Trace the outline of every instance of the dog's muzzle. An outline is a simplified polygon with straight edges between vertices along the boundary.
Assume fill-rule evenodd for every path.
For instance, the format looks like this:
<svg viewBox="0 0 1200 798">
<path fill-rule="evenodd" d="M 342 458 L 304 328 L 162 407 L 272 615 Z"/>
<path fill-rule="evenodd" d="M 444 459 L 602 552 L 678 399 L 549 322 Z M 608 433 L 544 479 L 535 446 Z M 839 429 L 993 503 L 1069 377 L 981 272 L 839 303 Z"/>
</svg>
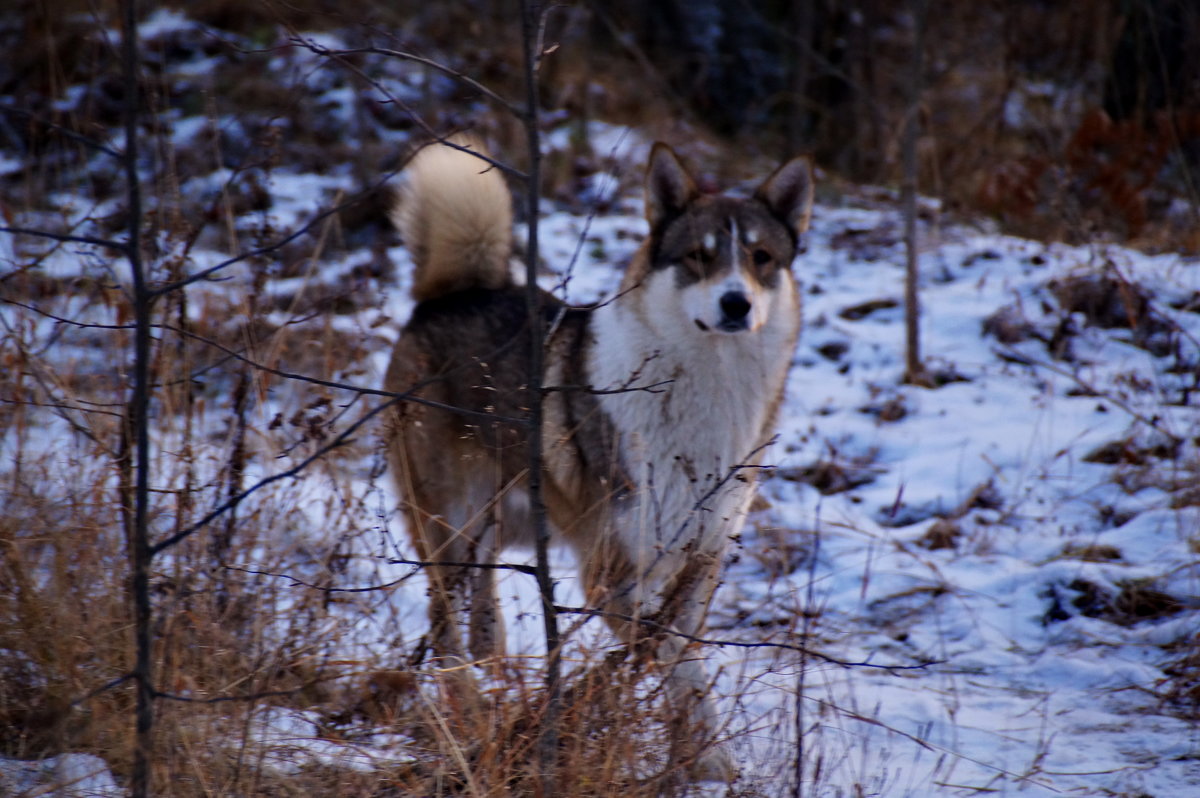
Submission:
<svg viewBox="0 0 1200 798">
<path fill-rule="evenodd" d="M 740 291 L 728 291 L 719 298 L 719 305 L 721 313 L 721 320 L 718 325 L 719 329 L 726 332 L 735 332 L 744 330 L 749 327 L 750 313 L 752 305 L 746 295 Z"/>
</svg>

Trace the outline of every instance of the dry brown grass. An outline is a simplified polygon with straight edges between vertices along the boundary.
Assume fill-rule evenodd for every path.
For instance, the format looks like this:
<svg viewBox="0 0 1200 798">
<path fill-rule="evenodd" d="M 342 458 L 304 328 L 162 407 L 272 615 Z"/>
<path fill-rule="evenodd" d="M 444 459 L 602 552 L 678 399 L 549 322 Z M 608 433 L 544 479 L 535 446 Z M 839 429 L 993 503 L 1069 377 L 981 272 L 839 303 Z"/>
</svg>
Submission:
<svg viewBox="0 0 1200 798">
<path fill-rule="evenodd" d="M 389 602 L 385 588 L 360 607 L 329 588 L 357 586 L 365 539 L 377 534 L 350 475 L 370 446 L 329 458 L 309 476 L 330 491 L 318 510 L 329 526 L 318 530 L 299 507 L 307 501 L 299 488 L 281 482 L 156 560 L 153 576 L 155 619 L 154 682 L 165 695 L 156 702 L 153 785 L 170 795 L 411 794 L 519 795 L 533 793 L 538 771 L 535 747 L 543 694 L 539 659 L 513 659 L 485 680 L 488 707 L 482 715 L 457 713 L 448 703 L 436 663 L 406 667 L 403 647 L 363 657 L 352 655 L 355 623 L 380 621 L 355 616 Z M 85 390 L 87 380 L 68 379 L 77 361 L 56 359 L 67 347 L 32 354 L 34 340 L 10 339 L 9 362 L 24 361 L 2 383 L 7 403 L 5 439 L 18 444 L 2 475 L 7 498 L 0 538 L 0 729 L 0 754 L 33 759 L 72 750 L 98 754 L 122 777 L 131 764 L 133 694 L 130 683 L 114 684 L 132 668 L 132 642 L 123 521 L 116 484 L 120 426 L 107 412 L 89 412 L 89 402 L 121 407 L 125 387 L 114 382 L 107 391 Z M 153 523 L 159 537 L 187 526 L 231 491 L 239 463 L 247 474 L 281 456 L 292 461 L 338 432 L 328 406 L 305 401 L 304 390 L 263 377 L 259 388 L 300 393 L 289 401 L 298 413 L 275 429 L 258 409 L 245 413 L 225 391 L 199 397 L 177 386 L 160 390 Z M 575 677 L 561 728 L 561 764 L 575 795 L 658 794 L 681 775 L 664 767 L 669 752 L 655 748 L 669 722 L 655 675 L 644 662 L 612 660 L 604 676 Z M 354 767 L 312 755 L 313 745 L 382 750 L 373 737 L 398 734 L 390 762 Z M 311 725 L 288 742 L 262 731 L 262 720 L 277 710 Z M 56 397 L 45 386 L 80 384 L 68 410 L 44 407 Z M 235 363 L 223 380 L 234 392 L 243 372 Z M 239 428 L 248 442 L 242 450 L 234 444 Z M 9 317 L 15 328 L 35 317 Z M 190 362 L 205 362 L 200 346 Z M 412 634 L 393 627 L 386 636 Z"/>
<path fill-rule="evenodd" d="M 264 487 L 155 560 L 152 570 L 155 711 L 151 790 L 168 795 L 517 795 L 534 793 L 539 780 L 536 742 L 544 697 L 540 659 L 521 658 L 480 671 L 487 701 L 482 716 L 453 710 L 437 663 L 414 664 L 421 613 L 397 605 L 391 594 L 397 568 L 387 561 L 405 552 L 387 527 L 388 495 L 374 484 L 379 472 L 373 432 L 367 430 L 288 480 Z M 0 336 L 0 441 L 4 510 L 0 525 L 0 756 L 35 759 L 65 752 L 95 753 L 123 780 L 134 764 L 133 620 L 122 493 L 123 421 L 131 389 L 128 268 L 117 252 L 25 236 L 14 239 L 15 263 L 2 277 L 5 335 Z M 368 400 L 288 376 L 377 386 L 370 359 L 388 345 L 378 327 L 339 323 L 383 308 L 391 272 L 376 211 L 369 204 L 329 218 L 277 253 L 235 266 L 236 290 L 195 286 L 164 296 L 153 311 L 151 529 L 155 541 L 178 533 L 259 480 L 292 467 L 337 438 L 369 409 Z M 375 137 L 332 142 L 303 85 L 272 86 L 252 59 L 233 57 L 217 76 L 232 88 L 203 104 L 210 121 L 242 114 L 251 136 L 247 140 L 210 132 L 186 147 L 173 144 L 163 126 L 147 125 L 146 135 L 161 165 L 150 184 L 151 279 L 173 280 L 196 271 L 192 250 L 262 246 L 285 234 L 268 215 L 272 198 L 263 186 L 280 163 L 299 170 L 378 156 L 384 147 Z M 125 223 L 116 168 L 73 132 L 101 139 L 119 117 L 120 104 L 106 105 L 117 65 L 112 50 L 76 43 L 87 36 L 86 14 L 56 23 L 39 5 L 25 27 L 53 44 L 54 58 L 26 49 L 21 62 L 46 81 L 7 86 L 17 100 L 43 112 L 36 90 L 54 98 L 79 85 L 86 100 L 69 114 L 48 113 L 20 131 L 30 145 L 12 211 L 50 231 L 116 236 Z M 679 772 L 667 767 L 665 703 L 644 663 L 613 663 L 608 681 L 569 682 L 558 764 L 572 794 L 637 796 L 684 790 Z M 227 2 L 188 7 L 192 15 L 253 38 L 278 29 L 278 9 L 238 15 Z M 85 203 L 117 202 L 79 222 L 47 195 L 63 188 Z M 231 161 L 235 168 L 215 196 L 187 189 L 189 180 Z M 159 111 L 191 102 L 165 75 L 146 99 Z M 344 24 L 345 6 L 288 18 L 296 28 Z M 256 122 L 264 111 L 287 116 L 289 134 Z M 331 263 L 342 264 L 335 280 L 323 277 Z"/>
<path fill-rule="evenodd" d="M 391 598 L 392 558 L 405 551 L 377 516 L 388 496 L 374 486 L 375 438 L 369 433 L 312 465 L 297 481 L 274 482 L 155 560 L 152 574 L 156 707 L 152 783 L 155 792 L 174 795 L 534 795 L 540 770 L 536 746 L 545 699 L 540 657 L 517 657 L 479 670 L 486 698 L 482 714 L 456 711 L 438 662 L 423 661 L 413 625 L 425 622 Z M 1 357 L 9 366 L 0 381 L 5 507 L 0 542 L 0 756 L 36 759 L 67 751 L 97 754 L 122 778 L 130 774 L 133 741 L 132 632 L 125 517 L 121 507 L 122 416 L 128 395 L 128 330 L 78 326 L 60 320 L 83 314 L 79 299 L 97 297 L 85 314 L 91 324 L 118 325 L 131 315 L 124 294 L 69 280 L 33 280 L 31 274 L 11 277 Z M 173 301 L 159 304 L 160 341 L 155 345 L 151 529 L 157 540 L 178 532 L 264 476 L 282 471 L 330 442 L 366 411 L 366 401 L 347 402 L 349 394 L 263 372 L 228 352 L 321 379 L 364 381 L 368 357 L 387 345 L 373 330 L 350 334 L 304 308 L 293 325 L 267 321 L 253 291 L 247 296 L 202 291 L 198 321 Z M 558 748 L 559 776 L 575 796 L 686 794 L 685 764 L 663 743 L 674 720 L 661 691 L 662 673 L 642 656 L 573 643 Z M 121 261 L 103 260 L 96 268 L 119 276 Z"/>
</svg>

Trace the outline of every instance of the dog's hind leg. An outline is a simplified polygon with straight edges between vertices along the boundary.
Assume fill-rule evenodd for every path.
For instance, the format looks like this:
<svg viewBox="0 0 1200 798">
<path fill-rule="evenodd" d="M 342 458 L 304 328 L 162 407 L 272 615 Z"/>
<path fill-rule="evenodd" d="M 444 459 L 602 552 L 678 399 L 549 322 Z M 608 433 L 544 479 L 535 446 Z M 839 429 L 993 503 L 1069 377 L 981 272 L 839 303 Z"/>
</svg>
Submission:
<svg viewBox="0 0 1200 798">
<path fill-rule="evenodd" d="M 490 483 L 472 477 L 469 461 L 460 461 L 455 490 L 442 493 L 417 491 L 409 495 L 423 497 L 427 508 L 441 511 L 436 514 L 420 512 L 419 526 L 412 526 L 413 538 L 422 560 L 430 564 L 425 568 L 429 583 L 429 640 L 435 656 L 446 703 L 453 716 L 475 735 L 485 735 L 489 717 L 486 700 L 476 680 L 475 665 L 485 661 L 496 664 L 503 653 L 503 639 L 494 587 L 495 571 L 485 566 L 495 563 L 497 550 L 494 498 Z M 418 514 L 409 506 L 410 518 Z"/>
<path fill-rule="evenodd" d="M 488 660 L 493 661 L 505 654 L 504 627 L 496 592 L 497 570 L 491 567 L 498 561 L 502 523 L 498 500 L 491 500 L 482 512 L 479 531 L 472 535 L 471 552 L 468 561 L 480 565 L 472 569 L 468 579 L 470 584 L 468 634 L 468 648 L 474 658 L 481 661 Z"/>
<path fill-rule="evenodd" d="M 423 537 L 429 549 L 430 559 L 437 564 L 430 569 L 430 629 L 436 628 L 435 645 L 441 653 L 461 656 L 463 652 L 463 624 L 466 624 L 466 649 L 475 659 L 484 660 L 504 654 L 503 636 L 495 588 L 495 565 L 499 552 L 498 498 L 491 482 L 478 478 L 465 458 L 457 475 L 454 494 L 437 503 L 441 512 L 433 529 L 426 523 Z"/>
<path fill-rule="evenodd" d="M 457 440 L 444 434 L 423 407 L 411 405 L 399 412 L 388 443 L 390 464 L 406 520 L 407 530 L 428 581 L 428 606 L 429 628 L 426 639 L 435 658 L 446 707 L 454 717 L 474 728 L 486 718 L 485 704 L 463 647 L 463 613 L 473 589 L 474 570 L 466 567 L 473 555 L 472 533 L 478 531 L 476 516 L 486 508 L 486 496 L 480 504 L 460 490 L 465 475 L 471 472 L 471 460 L 452 450 L 443 459 L 422 456 L 435 448 L 435 438 Z"/>
</svg>

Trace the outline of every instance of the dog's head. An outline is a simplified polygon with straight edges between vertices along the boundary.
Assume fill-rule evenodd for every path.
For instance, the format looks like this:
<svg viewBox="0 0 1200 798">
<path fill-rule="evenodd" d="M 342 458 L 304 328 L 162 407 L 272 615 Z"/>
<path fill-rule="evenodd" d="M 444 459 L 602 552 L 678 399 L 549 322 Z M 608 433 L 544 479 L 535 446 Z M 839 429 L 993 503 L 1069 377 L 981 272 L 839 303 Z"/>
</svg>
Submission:
<svg viewBox="0 0 1200 798">
<path fill-rule="evenodd" d="M 784 293 L 790 297 L 793 290 L 790 266 L 797 253 L 799 236 L 807 229 L 813 198 L 813 183 L 810 162 L 800 157 L 781 166 L 747 199 L 702 194 L 689 173 L 669 146 L 658 142 L 651 153 L 646 178 L 646 215 L 651 227 L 643 273 L 636 276 L 656 296 L 668 290 L 675 292 L 672 303 L 703 333 L 732 334 L 758 330 L 771 319 L 771 309 Z"/>
</svg>

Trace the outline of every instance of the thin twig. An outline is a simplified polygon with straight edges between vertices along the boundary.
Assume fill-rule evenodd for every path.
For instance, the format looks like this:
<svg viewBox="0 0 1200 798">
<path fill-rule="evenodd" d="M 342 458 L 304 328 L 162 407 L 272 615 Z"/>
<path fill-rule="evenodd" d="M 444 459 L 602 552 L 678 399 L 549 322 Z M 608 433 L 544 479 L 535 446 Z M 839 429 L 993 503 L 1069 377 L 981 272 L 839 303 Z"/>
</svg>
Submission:
<svg viewBox="0 0 1200 798">
<path fill-rule="evenodd" d="M 20 399 L 5 397 L 0 397 L 0 403 L 22 406 L 46 408 L 57 410 L 70 410 L 84 413 L 104 415 L 116 418 L 123 418 L 122 414 L 114 411 L 97 408 L 91 408 L 65 403 L 41 402 L 33 400 Z M 98 439 L 85 428 L 69 419 L 63 418 L 78 432 L 86 436 L 95 443 L 99 443 Z"/>
<path fill-rule="evenodd" d="M 674 383 L 674 379 L 668 379 L 642 386 L 632 386 L 609 389 L 600 389 L 585 385 L 573 385 L 543 386 L 542 393 L 569 392 L 579 392 L 591 395 L 608 395 L 641 392 L 656 394 L 664 392 L 665 387 Z"/>
<path fill-rule="evenodd" d="M 221 362 L 233 358 L 255 369 L 285 379 L 307 383 L 366 396 L 377 396 L 389 399 L 398 399 L 481 420 L 523 426 L 529 423 L 527 419 L 507 416 L 459 407 L 418 396 L 416 392 L 427 386 L 445 379 L 446 375 L 442 374 L 420 382 L 403 392 L 394 392 L 313 377 L 268 366 L 253 359 L 210 338 L 170 324 L 150 324 L 153 329 L 166 330 L 197 341 L 220 351 L 229 356 Z M 27 309 L 51 320 L 83 329 L 94 328 L 112 330 L 136 330 L 136 324 L 119 325 L 83 322 L 59 316 L 26 303 L 0 297 L 0 301 Z"/>
<path fill-rule="evenodd" d="M 369 47 L 346 49 L 331 49 L 298 35 L 292 37 L 291 42 L 305 47 L 316 54 L 331 57 L 338 57 L 361 54 L 375 54 L 415 62 L 440 72 L 479 92 L 515 116 L 520 117 L 526 113 L 524 109 L 511 103 L 496 92 L 472 78 L 435 60 L 404 51 L 378 47 Z"/>
<path fill-rule="evenodd" d="M 560 613 L 608 618 L 647 627 L 660 634 L 674 636 L 695 643 L 708 646 L 750 649 L 779 649 L 800 652 L 819 659 L 830 664 L 848 668 L 859 667 L 890 671 L 922 670 L 934 665 L 944 664 L 945 660 L 929 660 L 913 665 L 894 665 L 873 663 L 868 661 L 846 661 L 829 656 L 797 644 L 766 641 L 740 641 L 725 639 L 704 637 L 688 633 L 649 617 L 631 615 L 593 608 L 557 605 L 555 609 Z"/>
<path fill-rule="evenodd" d="M 258 362 L 207 337 L 170 325 L 155 325 L 161 329 L 168 330 L 202 342 L 225 353 L 230 357 L 245 363 L 253 368 L 285 379 L 309 383 L 333 389 L 353 392 L 360 395 L 384 397 L 393 400 L 401 400 L 443 410 L 463 416 L 491 422 L 499 422 L 521 426 L 528 424 L 528 420 L 454 406 L 419 396 L 415 393 L 430 385 L 445 380 L 446 374 L 440 374 L 417 383 L 404 392 L 394 392 L 332 381 L 278 369 Z"/>
<path fill-rule="evenodd" d="M 16 235 L 27 235 L 50 239 L 64 243 L 79 243 L 110 248 L 127 255 L 130 248 L 129 243 L 94 237 L 62 234 L 44 230 L 9 226 L 0 226 L 0 232 L 8 233 Z"/>
<path fill-rule="evenodd" d="M 859 667 L 890 671 L 920 670 L 935 665 L 944 664 L 945 660 L 929 660 L 913 665 L 882 664 L 865 661 L 847 661 L 823 654 L 798 644 L 767 641 L 744 641 L 721 638 L 704 637 L 685 632 L 651 617 L 629 615 L 596 608 L 556 605 L 555 609 L 557 613 L 600 618 L 609 618 L 646 627 L 659 634 L 673 636 L 695 643 L 723 648 L 794 650 L 839 667 L 852 668 Z M 251 575 L 288 580 L 292 587 L 301 587 L 329 594 L 345 593 L 350 594 L 387 590 L 411 578 L 412 573 L 384 583 L 355 587 L 337 587 L 317 585 L 289 574 L 225 565 L 224 568 Z M 424 568 L 432 567 L 511 571 L 529 576 L 537 576 L 537 567 L 519 563 L 504 563 L 416 560 L 404 558 L 388 558 L 387 563 Z"/>
<path fill-rule="evenodd" d="M 113 679 L 106 683 L 71 701 L 69 705 L 72 709 L 96 697 L 117 687 L 134 678 L 134 673 L 131 671 Z"/>
<path fill-rule="evenodd" d="M 356 204 L 382 186 L 396 174 L 396 169 L 385 174 L 366 189 L 344 201 L 317 213 L 303 225 L 281 239 L 258 248 L 238 254 L 212 266 L 183 278 L 158 286 L 151 291 L 151 297 L 156 298 L 197 282 L 210 279 L 216 273 L 243 261 L 271 254 L 313 229 L 326 218 Z"/>
<path fill-rule="evenodd" d="M 123 158 L 124 154 L 97 140 L 80 133 L 60 124 L 47 121 L 30 112 L 23 109 L 5 106 L 0 106 L 0 113 L 5 113 L 21 116 L 36 124 L 58 133 L 66 137 L 114 158 Z"/>
<path fill-rule="evenodd" d="M 184 696 L 156 690 L 153 697 L 176 702 L 198 704 L 212 704 L 251 701 L 256 701 L 267 698 L 284 697 L 294 696 L 316 685 L 339 678 L 342 675 L 338 674 L 321 679 L 311 680 L 300 686 L 295 688 L 265 691 L 243 695 L 226 695 L 203 698 Z"/>
<path fill-rule="evenodd" d="M 285 579 L 292 583 L 289 587 L 302 587 L 328 594 L 346 593 L 351 594 L 372 592 L 390 589 L 410 579 L 413 574 L 408 574 L 390 581 L 373 585 L 354 587 L 338 587 L 318 585 L 288 574 L 247 568 L 224 564 L 225 569 L 256 576 Z M 481 570 L 498 570 L 511 571 L 528 575 L 536 575 L 536 567 L 528 565 L 516 563 L 472 562 L 417 560 L 405 558 L 388 558 L 387 563 L 393 565 L 407 565 L 419 568 L 469 568 Z"/>
<path fill-rule="evenodd" d="M 314 462 L 320 459 L 333 450 L 349 444 L 354 440 L 350 436 L 376 415 L 402 401 L 399 397 L 385 402 L 370 410 L 333 440 L 293 467 L 265 478 L 228 499 L 208 513 L 198 521 L 150 547 L 151 554 L 156 555 L 166 549 L 174 546 L 191 536 L 259 490 L 274 482 L 296 476 Z"/>
<path fill-rule="evenodd" d="M 1045 369 L 1071 380 L 1084 391 L 1091 395 L 1103 397 L 1135 419 L 1165 435 L 1174 443 L 1182 442 L 1182 438 L 1169 431 L 1162 428 L 1161 417 L 1148 417 L 1134 408 L 1114 394 L 1100 391 L 1078 375 L 1055 365 L 1009 347 L 994 347 L 993 350 L 996 355 L 1022 365 Z"/>
<path fill-rule="evenodd" d="M 367 74 L 359 67 L 343 56 L 352 54 L 370 53 L 416 61 L 458 78 L 489 96 L 519 117 L 520 111 L 492 91 L 462 74 L 437 62 L 406 52 L 374 47 L 343 50 L 333 50 L 306 39 L 294 32 L 291 41 L 308 49 L 316 54 L 336 60 L 341 65 L 375 88 L 391 103 L 399 107 L 422 128 L 431 141 L 436 141 L 445 146 L 470 155 L 494 167 L 519 180 L 528 181 L 528 175 L 505 162 L 495 159 L 488 154 L 457 142 L 440 134 L 403 100 L 392 93 L 383 83 Z"/>
<path fill-rule="evenodd" d="M 1036 781 L 1030 776 L 1005 769 L 985 761 L 939 745 L 874 718 L 868 717 L 860 713 L 847 710 L 833 703 L 817 699 L 819 704 L 848 718 L 875 726 L 910 741 L 927 750 L 938 752 L 966 761 L 1019 782 L 1026 782 L 1058 794 L 1063 791 L 1042 782 Z"/>
</svg>

